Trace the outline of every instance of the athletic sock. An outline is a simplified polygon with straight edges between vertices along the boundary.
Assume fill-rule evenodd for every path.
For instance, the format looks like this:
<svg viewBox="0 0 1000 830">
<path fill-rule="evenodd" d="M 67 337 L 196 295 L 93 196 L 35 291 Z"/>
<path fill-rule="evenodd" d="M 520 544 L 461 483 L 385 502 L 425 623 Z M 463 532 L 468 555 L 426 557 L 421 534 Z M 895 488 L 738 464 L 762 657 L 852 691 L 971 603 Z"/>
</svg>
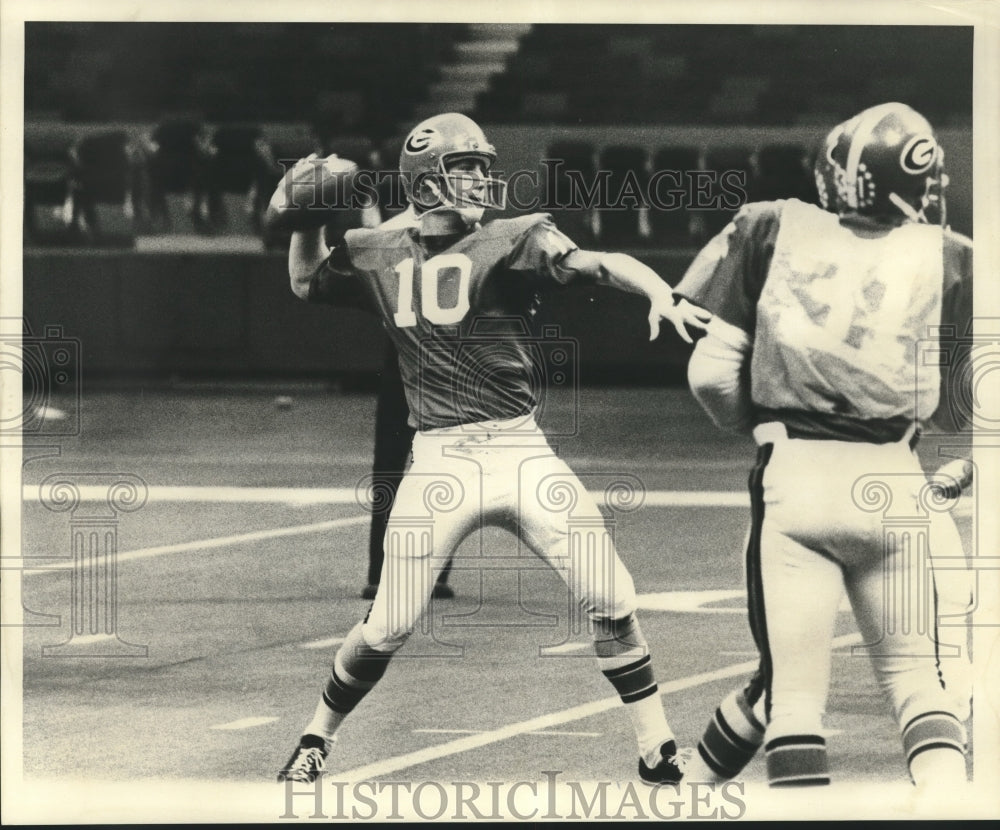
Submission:
<svg viewBox="0 0 1000 830">
<path fill-rule="evenodd" d="M 305 734 L 315 734 L 329 741 L 345 718 L 384 675 L 393 652 L 380 652 L 366 644 L 361 634 L 360 622 L 348 634 L 336 655 L 332 669 L 312 719 L 304 731 Z"/>
<path fill-rule="evenodd" d="M 931 711 L 914 716 L 904 727 L 902 733 L 903 746 L 907 759 L 911 777 L 916 786 L 938 787 L 967 782 L 965 750 L 966 734 L 964 727 L 954 715 L 939 711 Z"/>
<path fill-rule="evenodd" d="M 706 781 L 728 780 L 739 774 L 752 759 L 763 742 L 765 727 L 753 712 L 753 708 L 746 696 L 746 688 L 732 691 L 716 709 L 697 746 L 697 757 L 693 763 L 690 774 L 691 780 Z"/>
<path fill-rule="evenodd" d="M 791 734 L 769 738 L 765 744 L 768 784 L 774 787 L 828 785 L 830 781 L 825 738 L 819 735 L 809 734 Z"/>
<path fill-rule="evenodd" d="M 660 750 L 663 744 L 673 739 L 674 735 L 666 719 L 653 671 L 647 643 L 633 614 L 619 620 L 600 620 L 595 635 L 595 650 L 599 667 L 621 697 L 634 728 L 640 756 L 648 766 L 655 767 L 662 758 Z"/>
</svg>

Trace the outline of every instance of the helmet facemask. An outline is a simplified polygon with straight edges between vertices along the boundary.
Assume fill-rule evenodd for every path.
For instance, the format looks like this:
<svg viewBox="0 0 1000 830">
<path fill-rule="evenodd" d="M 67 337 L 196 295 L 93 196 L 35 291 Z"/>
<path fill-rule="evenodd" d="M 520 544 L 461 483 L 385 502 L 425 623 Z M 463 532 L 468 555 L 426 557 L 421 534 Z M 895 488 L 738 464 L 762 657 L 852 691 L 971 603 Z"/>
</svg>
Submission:
<svg viewBox="0 0 1000 830">
<path fill-rule="evenodd" d="M 506 204 L 506 182 L 489 174 L 493 157 L 483 153 L 456 152 L 444 154 L 439 160 L 435 170 L 418 175 L 411 185 L 412 201 L 419 215 L 426 215 L 433 212 L 448 211 L 458 213 L 469 223 L 479 221 L 486 209 L 503 209 Z M 472 166 L 469 161 L 479 163 Z"/>
<path fill-rule="evenodd" d="M 889 193 L 889 200 L 902 212 L 913 221 L 946 227 L 946 209 L 945 190 L 949 183 L 949 177 L 943 172 L 944 166 L 944 150 L 938 145 L 937 152 L 937 157 L 934 164 L 925 180 L 924 194 L 919 199 L 919 207 L 908 202 L 895 193 Z"/>
</svg>

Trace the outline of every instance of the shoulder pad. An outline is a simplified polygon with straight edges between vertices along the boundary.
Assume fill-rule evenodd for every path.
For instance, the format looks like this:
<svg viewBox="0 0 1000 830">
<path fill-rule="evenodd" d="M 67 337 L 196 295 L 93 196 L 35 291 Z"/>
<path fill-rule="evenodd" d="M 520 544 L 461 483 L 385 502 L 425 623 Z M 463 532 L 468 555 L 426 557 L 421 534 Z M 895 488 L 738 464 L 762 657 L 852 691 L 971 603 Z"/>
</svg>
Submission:
<svg viewBox="0 0 1000 830">
<path fill-rule="evenodd" d="M 537 225 L 546 224 L 555 225 L 551 215 L 547 213 L 533 213 L 525 215 L 509 218 L 494 219 L 484 224 L 482 229 L 491 235 L 515 237 L 522 235 Z"/>
<path fill-rule="evenodd" d="M 958 249 L 964 252 L 973 250 L 973 242 L 971 238 L 965 235 L 948 228 L 944 228 L 944 235 L 945 243 Z"/>
<path fill-rule="evenodd" d="M 766 223 L 780 220 L 786 201 L 800 201 L 798 200 L 773 200 L 773 201 L 748 202 L 738 211 L 735 218 L 750 224 Z M 799 202 L 804 206 L 808 203 Z M 817 211 L 823 209 L 816 207 Z"/>
<path fill-rule="evenodd" d="M 351 248 L 369 248 L 386 247 L 391 245 L 402 236 L 406 235 L 409 229 L 407 226 L 386 228 L 380 226 L 373 228 L 354 228 L 347 231 L 344 236 L 345 241 Z"/>
</svg>

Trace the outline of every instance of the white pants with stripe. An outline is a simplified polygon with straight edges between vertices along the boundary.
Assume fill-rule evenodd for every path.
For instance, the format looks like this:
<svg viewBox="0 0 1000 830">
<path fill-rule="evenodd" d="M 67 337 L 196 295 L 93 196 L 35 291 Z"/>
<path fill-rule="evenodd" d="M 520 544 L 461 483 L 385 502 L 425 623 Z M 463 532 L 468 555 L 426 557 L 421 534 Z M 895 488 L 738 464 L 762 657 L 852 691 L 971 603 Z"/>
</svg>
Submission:
<svg viewBox="0 0 1000 830">
<path fill-rule="evenodd" d="M 554 568 L 567 584 L 580 613 L 595 619 L 620 619 L 635 611 L 635 591 L 632 578 L 620 559 L 596 502 L 573 471 L 556 455 L 532 416 L 505 421 L 498 421 L 418 432 L 414 438 L 411 464 L 398 489 L 385 536 L 385 562 L 378 590 L 361 632 L 366 642 L 375 649 L 394 650 L 403 644 L 427 609 L 436 577 L 465 538 L 486 525 L 502 526 L 517 534 L 529 551 Z"/>
<path fill-rule="evenodd" d="M 947 504 L 936 498 L 908 441 L 881 445 L 836 441 L 789 439 L 781 424 L 765 424 L 754 432 L 762 454 L 750 484 L 755 517 L 746 554 L 752 627 L 762 653 L 768 708 L 767 740 L 784 735 L 820 734 L 831 676 L 831 649 L 839 607 L 845 592 L 864 642 L 852 650 L 852 657 L 869 660 L 901 726 L 923 711 L 942 711 L 964 720 L 968 715 L 968 652 L 955 653 L 941 644 L 937 627 L 940 600 L 931 557 L 962 558 L 961 540 Z"/>
</svg>

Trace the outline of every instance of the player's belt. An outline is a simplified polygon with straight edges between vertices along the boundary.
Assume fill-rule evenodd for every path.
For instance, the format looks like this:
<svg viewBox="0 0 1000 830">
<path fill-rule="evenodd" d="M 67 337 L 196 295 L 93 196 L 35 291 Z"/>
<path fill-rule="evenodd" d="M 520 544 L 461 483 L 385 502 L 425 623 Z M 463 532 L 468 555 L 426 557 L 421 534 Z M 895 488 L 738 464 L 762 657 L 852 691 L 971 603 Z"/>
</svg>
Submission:
<svg viewBox="0 0 1000 830">
<path fill-rule="evenodd" d="M 457 435 L 500 433 L 515 431 L 520 432 L 530 432 L 539 430 L 535 421 L 535 410 L 529 410 L 523 414 L 507 419 L 496 419 L 421 430 L 420 434 L 433 437 L 446 437 Z"/>
<path fill-rule="evenodd" d="M 859 443 L 883 444 L 907 442 L 912 450 L 919 440 L 920 431 L 916 423 L 906 416 L 886 419 L 857 419 L 831 413 L 810 412 L 791 410 L 772 410 L 762 409 L 757 412 L 760 422 L 754 429 L 753 434 L 758 445 L 790 439 L 840 441 Z"/>
</svg>

